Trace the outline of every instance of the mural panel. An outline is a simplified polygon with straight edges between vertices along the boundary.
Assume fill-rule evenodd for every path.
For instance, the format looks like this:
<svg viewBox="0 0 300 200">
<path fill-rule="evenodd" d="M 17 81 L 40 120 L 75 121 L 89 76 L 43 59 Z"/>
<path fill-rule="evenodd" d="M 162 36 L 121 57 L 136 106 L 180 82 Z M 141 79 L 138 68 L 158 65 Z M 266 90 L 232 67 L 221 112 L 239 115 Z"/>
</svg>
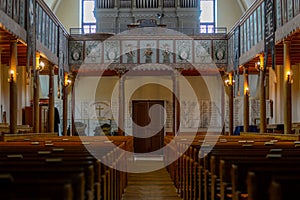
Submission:
<svg viewBox="0 0 300 200">
<path fill-rule="evenodd" d="M 195 49 L 195 63 L 212 63 L 212 58 L 211 54 L 212 54 L 211 44 L 211 40 L 196 40 L 194 41 Z"/>
<path fill-rule="evenodd" d="M 111 62 L 115 63 L 119 63 L 120 61 L 120 41 L 116 40 L 108 40 L 104 42 L 104 62 L 107 63 L 111 63 Z"/>
<path fill-rule="evenodd" d="M 156 63 L 157 61 L 157 57 L 156 53 L 157 45 L 156 40 L 141 40 L 140 43 L 140 63 Z"/>
<path fill-rule="evenodd" d="M 176 61 L 177 63 L 192 62 L 192 57 L 193 53 L 192 48 L 192 40 L 177 40 L 176 43 Z"/>
<path fill-rule="evenodd" d="M 166 63 L 164 64 L 173 63 L 174 61 L 174 49 L 173 40 L 160 40 L 159 43 L 159 63 Z"/>
<path fill-rule="evenodd" d="M 213 43 L 213 52 L 214 52 L 213 54 L 215 63 L 227 63 L 227 40 L 214 40 Z"/>
<path fill-rule="evenodd" d="M 102 63 L 102 43 L 99 41 L 86 41 L 85 50 L 85 63 Z"/>
<path fill-rule="evenodd" d="M 69 47 L 70 51 L 69 56 L 69 60 L 70 64 L 81 64 L 83 59 L 83 41 L 69 41 Z"/>
<path fill-rule="evenodd" d="M 122 41 L 122 62 L 125 63 L 129 64 L 132 63 L 137 63 L 137 58 L 138 54 L 137 49 L 138 46 L 137 41 Z"/>
</svg>

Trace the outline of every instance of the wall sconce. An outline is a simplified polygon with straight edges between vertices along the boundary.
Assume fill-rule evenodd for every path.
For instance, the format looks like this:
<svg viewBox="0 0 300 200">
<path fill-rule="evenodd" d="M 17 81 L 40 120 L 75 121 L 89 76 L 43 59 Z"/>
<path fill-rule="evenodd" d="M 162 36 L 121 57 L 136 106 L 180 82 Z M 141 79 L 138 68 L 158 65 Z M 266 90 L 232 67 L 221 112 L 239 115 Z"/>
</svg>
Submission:
<svg viewBox="0 0 300 200">
<path fill-rule="evenodd" d="M 41 61 L 39 64 L 39 65 L 36 69 L 36 70 L 41 71 L 43 70 L 45 66 L 44 62 Z"/>
<path fill-rule="evenodd" d="M 233 86 L 233 85 L 235 81 L 234 80 L 230 80 L 228 77 L 224 82 L 226 86 Z"/>
<path fill-rule="evenodd" d="M 9 75 L 8 82 L 12 82 L 14 78 L 14 70 L 10 70 L 9 73 Z"/>
<path fill-rule="evenodd" d="M 66 88 L 67 87 L 70 85 L 71 85 L 72 81 L 72 79 L 71 74 L 70 76 L 69 74 L 65 76 L 64 84 Z"/>
<path fill-rule="evenodd" d="M 259 61 L 255 63 L 255 69 L 258 71 L 262 70 L 262 68 L 260 62 L 261 61 Z"/>
<path fill-rule="evenodd" d="M 288 84 L 292 84 L 293 83 L 292 74 L 291 76 L 291 71 L 287 71 L 287 82 Z"/>
<path fill-rule="evenodd" d="M 248 87 L 247 86 L 244 90 L 244 95 L 246 96 L 250 96 L 250 92 Z"/>
</svg>

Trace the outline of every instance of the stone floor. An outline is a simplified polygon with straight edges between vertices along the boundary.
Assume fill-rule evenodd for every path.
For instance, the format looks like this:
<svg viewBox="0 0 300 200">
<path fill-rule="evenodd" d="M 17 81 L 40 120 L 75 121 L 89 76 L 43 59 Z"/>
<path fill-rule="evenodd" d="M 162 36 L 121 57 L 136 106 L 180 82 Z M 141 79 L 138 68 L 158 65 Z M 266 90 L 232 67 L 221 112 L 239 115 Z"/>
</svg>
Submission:
<svg viewBox="0 0 300 200">
<path fill-rule="evenodd" d="M 128 185 L 123 196 L 122 200 L 136 200 L 140 199 L 147 200 L 179 200 L 178 193 L 177 195 L 176 189 L 166 169 L 162 168 L 152 172 L 142 173 L 129 173 L 128 178 Z M 135 167 L 139 168 L 142 167 L 147 167 L 155 165 L 159 166 L 163 166 L 163 161 L 135 161 Z"/>
</svg>

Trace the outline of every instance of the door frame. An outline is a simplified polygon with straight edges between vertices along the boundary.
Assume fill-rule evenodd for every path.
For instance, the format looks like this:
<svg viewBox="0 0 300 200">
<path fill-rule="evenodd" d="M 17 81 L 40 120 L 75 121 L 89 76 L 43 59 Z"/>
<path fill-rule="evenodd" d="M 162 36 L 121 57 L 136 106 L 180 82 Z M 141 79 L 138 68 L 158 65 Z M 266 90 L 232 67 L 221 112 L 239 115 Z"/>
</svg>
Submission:
<svg viewBox="0 0 300 200">
<path fill-rule="evenodd" d="M 160 105 L 162 105 L 164 109 L 166 109 L 165 107 L 166 105 L 165 100 L 160 100 L 162 99 L 158 100 L 153 99 L 149 100 L 133 100 L 131 101 L 132 105 L 131 111 L 132 117 L 133 122 L 135 118 L 134 113 L 134 104 L 137 103 L 143 102 L 147 103 L 156 102 Z M 161 131 L 162 143 L 161 145 L 160 143 L 161 149 L 164 145 L 164 141 L 163 141 L 166 134 L 166 129 L 164 125 Z M 135 129 L 134 131 L 134 126 L 132 126 L 132 136 L 134 137 L 135 134 L 134 133 Z M 166 117 L 164 111 L 162 116 L 163 120 L 164 122 Z M 135 141 L 133 144 L 133 149 L 135 145 Z"/>
</svg>

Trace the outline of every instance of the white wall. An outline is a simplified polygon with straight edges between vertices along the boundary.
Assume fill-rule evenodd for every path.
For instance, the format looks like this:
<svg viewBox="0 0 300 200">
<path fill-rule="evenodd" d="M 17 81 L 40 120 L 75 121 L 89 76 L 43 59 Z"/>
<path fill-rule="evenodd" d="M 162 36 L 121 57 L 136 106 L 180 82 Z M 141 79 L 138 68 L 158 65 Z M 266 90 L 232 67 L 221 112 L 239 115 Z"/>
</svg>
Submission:
<svg viewBox="0 0 300 200">
<path fill-rule="evenodd" d="M 17 117 L 17 123 L 18 125 L 22 124 L 22 110 L 26 105 L 26 67 L 24 66 L 17 66 Z M 9 69 L 11 69 L 7 66 L 3 65 L 1 67 L 1 73 L 0 71 L 1 76 L 0 81 L 1 79 L 0 85 L 2 94 L 8 94 L 6 95 L 1 95 L 0 106 L 2 105 L 2 109 L 3 113 L 5 110 L 6 114 L 6 118 L 8 124 L 9 123 L 10 111 L 9 113 L 10 103 L 9 93 L 10 94 L 9 88 L 9 84 L 8 80 L 9 76 Z M 2 123 L 2 115 L 0 118 Z"/>
<path fill-rule="evenodd" d="M 75 110 L 75 121 L 81 121 L 88 124 L 89 133 L 91 136 L 95 127 L 98 123 L 94 103 L 96 101 L 111 103 L 112 113 L 116 121 L 118 117 L 119 101 L 119 90 L 118 77 L 101 77 L 101 78 L 93 76 L 94 77 L 79 77 L 75 84 L 76 107 Z M 167 114 L 168 112 L 167 127 L 166 131 L 171 131 L 172 127 L 172 101 L 173 81 L 171 77 L 167 76 L 131 76 L 127 78 L 126 77 L 124 86 L 125 90 L 125 131 L 130 133 L 132 126 L 131 113 L 132 109 L 131 104 L 133 100 L 164 100 Z M 191 109 L 194 114 L 190 113 L 183 117 L 197 118 L 199 121 L 199 107 L 188 108 L 190 104 L 194 105 L 200 100 L 206 100 L 210 99 L 215 102 L 218 107 L 221 108 L 221 99 L 223 84 L 217 76 L 208 76 L 204 78 L 198 76 L 182 77 L 179 78 L 180 98 L 184 110 L 185 109 Z M 88 118 L 93 119 L 88 122 L 81 119 L 82 118 Z"/>
<path fill-rule="evenodd" d="M 217 27 L 227 27 L 227 31 L 231 31 L 230 30 L 233 26 L 240 18 L 242 15 L 242 11 L 237 1 L 239 0 L 217 0 L 218 4 L 217 2 Z"/>
</svg>

